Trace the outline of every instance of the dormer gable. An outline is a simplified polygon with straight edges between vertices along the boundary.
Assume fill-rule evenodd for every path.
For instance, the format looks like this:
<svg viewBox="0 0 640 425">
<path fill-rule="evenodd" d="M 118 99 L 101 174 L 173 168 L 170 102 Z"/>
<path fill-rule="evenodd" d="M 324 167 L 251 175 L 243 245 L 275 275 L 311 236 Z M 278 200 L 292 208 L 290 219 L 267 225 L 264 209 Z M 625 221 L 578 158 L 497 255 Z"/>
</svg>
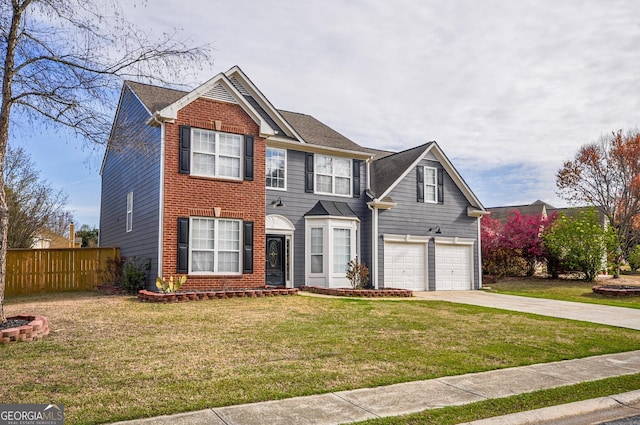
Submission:
<svg viewBox="0 0 640 425">
<path fill-rule="evenodd" d="M 243 96 L 224 73 L 220 73 L 215 76 L 200 86 L 159 110 L 154 111 L 150 111 L 152 115 L 148 122 L 149 125 L 158 125 L 162 122 L 173 122 L 177 119 L 178 111 L 199 98 L 207 98 L 225 102 L 238 104 L 251 118 L 255 122 L 259 125 L 259 132 L 262 137 L 268 137 L 277 134 L 277 128 L 267 119 L 259 111 L 250 101 Z"/>
</svg>

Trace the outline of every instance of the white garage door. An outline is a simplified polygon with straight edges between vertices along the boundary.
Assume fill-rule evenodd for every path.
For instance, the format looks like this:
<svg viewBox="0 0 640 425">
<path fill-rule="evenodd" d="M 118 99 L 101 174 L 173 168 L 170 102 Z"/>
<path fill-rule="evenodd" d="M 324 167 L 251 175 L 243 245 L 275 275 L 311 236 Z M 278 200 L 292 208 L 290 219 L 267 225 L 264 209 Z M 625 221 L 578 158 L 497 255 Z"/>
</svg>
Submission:
<svg viewBox="0 0 640 425">
<path fill-rule="evenodd" d="M 422 291 L 426 290 L 426 258 L 425 254 L 426 244 L 389 242 L 384 242 L 384 287 L 417 290 Z"/>
<path fill-rule="evenodd" d="M 436 270 L 436 290 L 467 290 L 472 289 L 472 273 L 471 246 L 465 245 L 437 244 L 435 248 Z"/>
</svg>

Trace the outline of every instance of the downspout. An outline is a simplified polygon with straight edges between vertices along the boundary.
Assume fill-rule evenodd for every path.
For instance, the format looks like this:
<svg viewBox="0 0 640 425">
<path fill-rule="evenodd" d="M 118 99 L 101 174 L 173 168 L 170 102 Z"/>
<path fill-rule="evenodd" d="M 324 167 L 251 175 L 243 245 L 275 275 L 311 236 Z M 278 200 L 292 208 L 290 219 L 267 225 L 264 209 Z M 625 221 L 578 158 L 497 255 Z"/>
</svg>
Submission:
<svg viewBox="0 0 640 425">
<path fill-rule="evenodd" d="M 478 271 L 478 289 L 483 289 L 482 272 L 482 264 L 481 241 L 481 221 L 482 217 L 478 217 L 477 220 L 478 233 L 477 240 L 478 241 L 477 245 L 478 253 L 477 251 Z"/>
<path fill-rule="evenodd" d="M 158 252 L 157 265 L 158 263 L 157 273 L 159 277 L 163 277 L 163 243 L 164 213 L 164 204 L 165 164 L 165 124 L 157 118 L 156 114 L 153 114 L 153 120 L 160 125 L 161 132 L 160 159 L 159 205 L 158 211 L 159 215 L 158 230 Z"/>
<path fill-rule="evenodd" d="M 368 208 L 372 211 L 372 224 L 371 235 L 372 239 L 371 244 L 372 253 L 371 262 L 371 268 L 372 270 L 370 274 L 372 284 L 376 290 L 379 289 L 378 276 L 378 208 L 371 205 L 377 203 L 377 197 L 367 204 Z M 371 169 L 371 164 L 373 160 L 373 156 L 372 156 L 366 160 L 366 187 L 368 192 L 371 187 L 370 183 Z"/>
<path fill-rule="evenodd" d="M 378 278 L 378 209 L 370 204 L 377 202 L 375 198 L 372 203 L 368 203 L 368 207 L 372 212 L 372 254 L 371 263 L 372 273 L 370 273 L 371 278 L 372 282 L 371 282 L 376 290 L 379 289 Z"/>
</svg>

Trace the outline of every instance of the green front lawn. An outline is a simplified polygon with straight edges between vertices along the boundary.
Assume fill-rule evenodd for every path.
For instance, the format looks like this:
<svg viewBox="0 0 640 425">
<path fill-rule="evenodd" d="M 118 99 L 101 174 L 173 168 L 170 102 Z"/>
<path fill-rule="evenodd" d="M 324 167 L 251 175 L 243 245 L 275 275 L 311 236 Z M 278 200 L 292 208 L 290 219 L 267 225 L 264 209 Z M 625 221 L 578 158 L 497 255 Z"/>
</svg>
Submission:
<svg viewBox="0 0 640 425">
<path fill-rule="evenodd" d="M 139 303 L 132 297 L 106 297 L 91 292 L 8 298 L 5 308 L 7 315 L 26 313 L 49 316 L 52 332 L 46 339 L 33 343 L 0 345 L 0 399 L 4 403 L 63 403 L 68 424 L 110 422 L 222 406 L 396 383 L 609 353 L 640 349 L 640 332 L 604 326 L 444 302 L 332 299 L 300 296 L 193 302 L 167 305 Z"/>
<path fill-rule="evenodd" d="M 635 308 L 640 308 L 640 297 L 616 298 L 593 293 L 592 288 L 595 284 L 601 283 L 606 284 L 631 283 L 636 285 L 640 283 L 637 276 L 627 276 L 623 275 L 621 281 L 613 278 L 598 280 L 594 283 L 575 280 L 562 280 L 531 278 L 513 278 L 486 285 L 490 287 L 492 291 L 504 294 L 517 295 L 530 297 L 543 298 L 589 303 Z"/>
</svg>

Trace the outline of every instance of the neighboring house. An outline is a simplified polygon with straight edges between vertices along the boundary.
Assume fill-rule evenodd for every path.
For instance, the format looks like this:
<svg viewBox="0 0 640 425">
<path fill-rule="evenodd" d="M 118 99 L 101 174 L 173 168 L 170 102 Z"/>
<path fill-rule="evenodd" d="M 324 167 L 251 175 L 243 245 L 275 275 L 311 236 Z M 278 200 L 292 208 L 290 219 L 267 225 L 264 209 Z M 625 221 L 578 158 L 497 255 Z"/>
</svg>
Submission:
<svg viewBox="0 0 640 425">
<path fill-rule="evenodd" d="M 32 246 L 33 249 L 43 249 L 66 248 L 80 248 L 82 243 L 81 238 L 74 237 L 73 239 L 60 235 L 45 228 L 42 228 L 35 233 Z M 70 228 L 70 235 L 75 234 L 73 223 Z"/>
<path fill-rule="evenodd" d="M 541 200 L 537 200 L 530 204 L 510 206 L 491 207 L 486 209 L 490 213 L 492 218 L 499 220 L 503 225 L 511 215 L 517 210 L 521 215 L 541 215 L 545 218 L 552 214 L 563 215 L 571 218 L 579 212 L 592 207 L 571 207 L 557 208 Z M 598 212 L 600 225 L 606 229 L 609 224 L 608 218 L 603 213 Z M 603 273 L 607 274 L 607 253 L 605 249 L 602 255 L 602 265 Z"/>
<path fill-rule="evenodd" d="M 487 209 L 491 214 L 491 218 L 499 220 L 503 224 L 507 221 L 508 217 L 516 210 L 522 215 L 534 216 L 541 215 L 546 218 L 550 212 L 557 210 L 556 208 L 545 202 L 540 200 L 536 200 L 531 204 L 508 206 L 503 206 L 487 208 Z"/>
<path fill-rule="evenodd" d="M 277 110 L 237 66 L 224 73 L 220 73 L 193 91 L 185 92 L 127 81 L 124 85 L 102 168 L 100 245 L 119 246 L 124 256 L 147 256 L 153 261 L 150 282 L 157 276 L 188 274 L 186 288 L 210 288 L 257 287 L 262 285 L 349 287 L 345 274 L 348 262 L 355 258 L 369 266 L 372 286 L 424 290 L 477 288 L 481 287 L 479 223 L 486 211 L 435 141 L 396 154 L 362 147 L 309 115 Z"/>
<path fill-rule="evenodd" d="M 557 208 L 541 200 L 537 200 L 530 204 L 493 207 L 485 209 L 490 213 L 492 218 L 500 220 L 504 224 L 512 213 L 516 210 L 522 215 L 537 215 L 539 214 L 546 217 L 552 214 L 563 214 L 569 217 L 573 216 L 578 212 L 591 207 L 569 207 Z M 604 214 L 599 213 L 599 219 L 602 226 L 608 226 L 608 220 Z"/>
</svg>

